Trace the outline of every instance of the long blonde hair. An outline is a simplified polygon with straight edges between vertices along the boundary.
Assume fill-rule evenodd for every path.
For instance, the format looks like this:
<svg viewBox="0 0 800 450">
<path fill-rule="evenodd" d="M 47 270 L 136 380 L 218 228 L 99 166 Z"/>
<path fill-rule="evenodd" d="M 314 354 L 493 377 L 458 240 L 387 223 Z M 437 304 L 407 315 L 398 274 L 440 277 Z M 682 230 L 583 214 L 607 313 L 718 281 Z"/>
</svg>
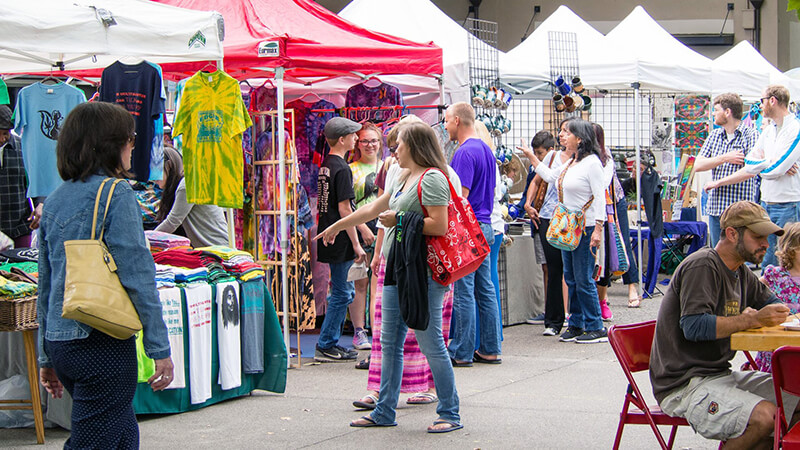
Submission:
<svg viewBox="0 0 800 450">
<path fill-rule="evenodd" d="M 800 247 L 800 222 L 796 222 L 794 223 L 789 223 L 783 227 L 785 233 L 778 239 L 778 249 L 776 253 L 780 266 L 787 270 L 793 268 L 796 255 Z"/>
</svg>

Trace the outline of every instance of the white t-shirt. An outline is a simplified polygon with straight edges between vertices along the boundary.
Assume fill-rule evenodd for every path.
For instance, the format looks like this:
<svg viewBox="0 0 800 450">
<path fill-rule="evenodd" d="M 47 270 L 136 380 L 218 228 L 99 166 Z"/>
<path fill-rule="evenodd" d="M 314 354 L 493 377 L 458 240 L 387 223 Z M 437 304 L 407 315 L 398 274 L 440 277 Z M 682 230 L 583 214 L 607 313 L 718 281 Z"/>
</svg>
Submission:
<svg viewBox="0 0 800 450">
<path fill-rule="evenodd" d="M 556 183 L 562 171 L 568 169 L 563 181 L 563 203 L 569 210 L 576 211 L 581 210 L 593 195 L 592 201 L 586 212 L 587 226 L 594 226 L 596 221 L 605 222 L 607 217 L 605 206 L 605 190 L 609 183 L 605 181 L 604 168 L 599 158 L 595 154 L 590 154 L 577 163 L 565 164 L 557 168 L 549 168 L 544 164 L 540 163 L 536 168 L 536 172 L 548 183 Z M 610 160 L 607 165 L 614 166 Z"/>
<path fill-rule="evenodd" d="M 211 371 L 212 330 L 211 326 L 212 316 L 212 295 L 211 286 L 207 284 L 190 285 L 184 288 L 188 313 L 189 327 L 189 358 L 190 371 L 189 379 L 191 404 L 197 404 L 202 403 L 212 397 Z"/>
<path fill-rule="evenodd" d="M 745 159 L 745 170 L 751 174 L 760 174 L 762 178 L 761 185 L 761 201 L 775 203 L 795 202 L 800 201 L 800 175 L 786 175 L 786 173 L 796 162 L 800 161 L 800 121 L 791 114 L 784 117 L 782 127 L 778 128 L 774 122 L 765 126 L 755 145 Z"/>
<path fill-rule="evenodd" d="M 217 341 L 219 360 L 219 383 L 224 391 L 241 386 L 241 355 L 240 320 L 241 316 L 239 284 L 235 282 L 217 283 L 216 288 L 217 318 Z"/>
<path fill-rule="evenodd" d="M 171 357 L 174 367 L 174 378 L 166 389 L 180 389 L 186 387 L 185 370 L 184 345 L 184 330 L 183 317 L 181 303 L 181 292 L 180 288 L 174 287 L 172 288 L 164 288 L 158 290 L 160 299 L 162 306 L 162 315 L 168 331 L 168 338 L 170 345 L 171 353 Z"/>
</svg>

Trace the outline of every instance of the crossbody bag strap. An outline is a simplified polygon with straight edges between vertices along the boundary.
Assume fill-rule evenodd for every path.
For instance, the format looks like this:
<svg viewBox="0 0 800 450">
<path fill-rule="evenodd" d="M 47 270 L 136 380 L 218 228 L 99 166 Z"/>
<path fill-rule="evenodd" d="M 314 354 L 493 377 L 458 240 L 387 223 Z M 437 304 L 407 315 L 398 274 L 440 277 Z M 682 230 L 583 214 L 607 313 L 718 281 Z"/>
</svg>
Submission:
<svg viewBox="0 0 800 450">
<path fill-rule="evenodd" d="M 112 178 L 105 178 L 101 183 L 97 191 L 94 207 L 93 214 L 93 220 L 91 230 L 91 240 L 95 240 L 95 234 L 97 219 L 98 210 L 101 196 L 104 187 L 107 181 L 108 181 Z"/>
<path fill-rule="evenodd" d="M 105 208 L 99 239 L 101 240 L 103 239 L 105 223 L 106 218 L 114 191 L 117 184 L 123 180 L 119 179 L 115 179 L 112 184 L 109 190 L 106 203 Z"/>
<path fill-rule="evenodd" d="M 567 165 L 562 172 L 559 177 L 557 181 L 558 199 L 560 203 L 563 203 L 563 180 L 567 171 L 574 161 L 574 155 L 567 164 Z M 551 162 L 552 164 L 552 159 Z"/>
</svg>

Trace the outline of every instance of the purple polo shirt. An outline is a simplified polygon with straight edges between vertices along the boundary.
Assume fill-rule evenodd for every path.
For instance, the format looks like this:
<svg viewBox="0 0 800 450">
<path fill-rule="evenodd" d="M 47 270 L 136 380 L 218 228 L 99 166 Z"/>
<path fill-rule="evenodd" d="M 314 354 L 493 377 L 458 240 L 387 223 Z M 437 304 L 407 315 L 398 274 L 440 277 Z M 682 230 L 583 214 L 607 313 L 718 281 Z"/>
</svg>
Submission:
<svg viewBox="0 0 800 450">
<path fill-rule="evenodd" d="M 494 194 L 496 182 L 495 169 L 496 160 L 490 148 L 481 140 L 477 138 L 470 138 L 460 145 L 456 151 L 450 164 L 459 177 L 463 187 L 469 189 L 468 200 L 474 211 L 478 221 L 484 223 L 491 223 L 491 215 L 494 203 Z"/>
</svg>

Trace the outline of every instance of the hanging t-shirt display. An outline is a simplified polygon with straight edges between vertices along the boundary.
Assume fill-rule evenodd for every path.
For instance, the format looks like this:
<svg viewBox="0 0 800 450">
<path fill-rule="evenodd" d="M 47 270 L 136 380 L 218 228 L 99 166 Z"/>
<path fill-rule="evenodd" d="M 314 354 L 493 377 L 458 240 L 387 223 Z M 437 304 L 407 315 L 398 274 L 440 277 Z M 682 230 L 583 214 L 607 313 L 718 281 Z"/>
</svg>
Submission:
<svg viewBox="0 0 800 450">
<path fill-rule="evenodd" d="M 243 175 L 242 134 L 252 123 L 244 105 L 238 81 L 223 72 L 216 71 L 211 73 L 198 72 L 186 82 L 173 126 L 173 135 L 182 135 L 184 171 L 186 181 L 187 201 L 196 204 L 215 204 L 222 207 L 243 208 Z"/>
<path fill-rule="evenodd" d="M 162 306 L 162 315 L 168 331 L 168 338 L 170 345 L 171 353 L 171 357 L 174 367 L 174 378 L 167 388 L 168 389 L 186 388 L 185 373 L 184 342 L 183 337 L 184 330 L 182 309 L 181 306 L 181 289 L 176 287 L 174 288 L 165 288 L 158 291 Z"/>
<path fill-rule="evenodd" d="M 161 98 L 162 82 L 158 69 L 152 64 L 146 61 L 133 65 L 127 65 L 117 61 L 105 69 L 102 74 L 100 89 L 100 101 L 116 103 L 123 107 L 131 113 L 135 120 L 137 134 L 133 151 L 131 169 L 138 181 L 148 181 L 150 172 L 150 164 L 155 135 L 154 124 L 158 117 L 165 112 L 164 102 Z"/>
<path fill-rule="evenodd" d="M 349 88 L 346 95 L 346 102 L 345 107 L 380 107 L 403 106 L 403 101 L 402 94 L 399 88 L 387 83 L 382 83 L 373 87 L 368 86 L 367 83 L 360 83 Z M 371 120 L 377 122 L 383 122 L 393 117 L 396 113 L 392 110 L 374 110 L 372 111 L 353 111 L 350 115 L 350 119 L 358 121 Z"/>
<path fill-rule="evenodd" d="M 154 121 L 154 135 L 151 150 L 149 176 L 149 181 L 155 181 L 163 179 L 164 153 L 164 115 L 163 111 Z M 166 91 L 163 79 L 161 67 L 153 63 L 149 63 L 158 70 L 159 76 L 161 79 L 161 89 L 160 96 L 162 104 L 166 104 Z"/>
<path fill-rule="evenodd" d="M 265 309 L 264 286 L 262 282 L 248 282 L 241 285 L 242 290 L 241 313 L 242 365 L 243 372 L 247 374 L 260 373 L 264 372 L 264 313 Z"/>
<path fill-rule="evenodd" d="M 204 402 L 212 397 L 211 374 L 212 312 L 212 295 L 211 286 L 207 284 L 199 284 L 197 285 L 187 285 L 184 289 L 188 313 L 189 329 L 189 364 L 190 370 L 189 379 L 191 403 L 196 404 Z"/>
<path fill-rule="evenodd" d="M 240 323 L 241 314 L 239 290 L 239 282 L 217 283 L 216 288 L 217 318 L 217 335 L 219 362 L 219 383 L 224 391 L 241 386 L 241 374 L 242 370 L 241 359 L 241 350 Z"/>
<path fill-rule="evenodd" d="M 298 99 L 287 104 L 285 108 L 294 110 L 295 118 L 295 137 L 296 153 L 299 164 L 300 182 L 309 192 L 313 196 L 317 195 L 316 185 L 319 169 L 326 152 L 316 153 L 318 142 L 324 143 L 323 129 L 326 122 L 335 116 L 334 112 L 312 112 L 312 110 L 318 110 L 335 109 L 335 105 L 327 100 L 321 99 L 314 103 L 308 103 Z"/>
<path fill-rule="evenodd" d="M 1 79 L 0 80 L 0 104 L 9 105 L 10 103 L 10 99 L 6 83 Z"/>
<path fill-rule="evenodd" d="M 23 159 L 29 179 L 27 196 L 31 198 L 47 196 L 63 182 L 56 167 L 56 141 L 64 120 L 74 107 L 86 101 L 83 91 L 64 83 L 50 85 L 36 83 L 21 89 L 18 95 L 15 112 L 15 132 L 22 137 Z"/>
</svg>

